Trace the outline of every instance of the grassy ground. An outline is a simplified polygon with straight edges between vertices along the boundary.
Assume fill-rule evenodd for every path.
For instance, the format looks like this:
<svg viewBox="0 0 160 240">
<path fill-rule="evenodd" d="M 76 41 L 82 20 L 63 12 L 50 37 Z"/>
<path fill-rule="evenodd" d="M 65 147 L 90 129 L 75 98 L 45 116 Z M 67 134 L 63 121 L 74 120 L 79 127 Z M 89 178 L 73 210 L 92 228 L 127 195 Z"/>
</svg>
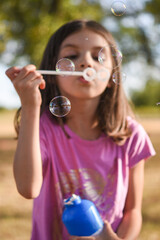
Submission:
<svg viewBox="0 0 160 240">
<path fill-rule="evenodd" d="M 15 111 L 1 111 L 0 114 L 0 173 L 0 230 L 0 239 L 5 240 L 30 240 L 31 222 L 31 216 L 32 202 L 31 200 L 27 200 L 20 196 L 17 192 L 13 176 L 12 167 L 12 163 L 15 149 L 16 145 L 16 140 L 14 139 L 15 135 L 13 125 L 13 120 Z"/>
<path fill-rule="evenodd" d="M 30 240 L 31 224 L 31 220 L 32 200 L 27 200 L 21 197 L 17 192 L 13 176 L 12 169 L 12 161 L 16 145 L 16 141 L 14 139 L 15 136 L 12 122 L 13 122 L 14 111 L 0 111 L 0 180 L 0 239 L 5 240 Z M 160 191 L 160 146 L 160 116 L 156 113 L 149 114 L 149 113 L 141 110 L 137 110 L 138 119 L 147 131 L 157 152 L 157 155 L 148 161 L 146 162 L 145 173 L 145 182 L 143 202 L 143 225 L 141 234 L 138 240 L 160 240 L 160 205 L 159 201 Z"/>
</svg>

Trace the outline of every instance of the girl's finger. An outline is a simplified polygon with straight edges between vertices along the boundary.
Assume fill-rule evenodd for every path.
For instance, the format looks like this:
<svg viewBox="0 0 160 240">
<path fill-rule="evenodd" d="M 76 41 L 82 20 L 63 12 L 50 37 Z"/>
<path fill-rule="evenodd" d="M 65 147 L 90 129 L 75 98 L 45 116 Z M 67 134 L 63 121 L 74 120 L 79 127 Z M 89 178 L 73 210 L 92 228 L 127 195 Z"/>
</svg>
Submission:
<svg viewBox="0 0 160 240">
<path fill-rule="evenodd" d="M 11 79 L 11 81 L 15 80 L 15 78 L 19 79 L 23 79 L 29 72 L 37 70 L 35 69 L 37 68 L 33 65 L 28 65 L 22 68 L 16 67 L 17 66 L 13 67 L 12 67 L 6 70 L 6 72 L 5 72 L 7 76 Z"/>
<path fill-rule="evenodd" d="M 43 79 L 42 74 L 41 76 L 38 72 L 34 71 L 31 71 L 33 72 L 29 72 L 24 78 L 19 77 L 20 73 L 21 74 L 20 72 L 16 78 L 12 80 L 12 82 L 16 90 L 18 91 L 18 89 L 24 89 L 32 86 L 33 88 L 33 83 L 37 85 L 36 81 L 35 83 L 33 82 L 37 79 L 41 79 L 39 80 Z M 45 84 L 42 81 L 43 85 Z"/>
<path fill-rule="evenodd" d="M 12 67 L 8 69 L 7 69 L 5 73 L 11 80 L 11 81 L 18 75 L 21 70 L 21 68 L 16 67 Z"/>
<path fill-rule="evenodd" d="M 95 238 L 91 237 L 79 237 L 74 240 L 95 240 Z"/>
<path fill-rule="evenodd" d="M 39 78 L 37 78 L 33 80 L 32 83 L 33 88 L 36 87 L 34 88 L 39 87 L 40 89 L 44 89 L 46 84 L 44 80 L 45 79 Z"/>
<path fill-rule="evenodd" d="M 69 240 L 95 240 L 95 238 L 93 237 L 79 237 L 73 236 L 69 238 L 71 239 Z"/>
<path fill-rule="evenodd" d="M 45 89 L 46 83 L 44 79 L 42 79 L 42 81 L 40 85 L 39 84 L 39 88 L 42 90 Z"/>
<path fill-rule="evenodd" d="M 22 68 L 17 76 L 17 81 L 19 79 L 23 79 L 24 78 L 31 72 L 35 71 L 36 70 L 36 66 L 34 65 L 30 65 L 32 64 L 28 65 Z"/>
<path fill-rule="evenodd" d="M 41 74 L 36 71 L 32 71 L 28 73 L 24 78 L 20 78 L 19 76 L 21 74 L 18 75 L 16 81 L 18 81 L 20 79 L 20 81 L 28 82 L 29 81 L 33 81 L 38 78 L 42 78 L 41 79 L 43 78 Z"/>
</svg>

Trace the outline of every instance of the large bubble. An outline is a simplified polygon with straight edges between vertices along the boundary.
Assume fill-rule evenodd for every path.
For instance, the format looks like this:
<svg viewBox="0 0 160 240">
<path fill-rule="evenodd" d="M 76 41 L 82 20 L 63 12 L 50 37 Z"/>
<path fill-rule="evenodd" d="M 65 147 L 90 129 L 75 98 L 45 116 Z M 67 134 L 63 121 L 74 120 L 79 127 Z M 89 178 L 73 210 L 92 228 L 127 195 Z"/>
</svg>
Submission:
<svg viewBox="0 0 160 240">
<path fill-rule="evenodd" d="M 49 109 L 52 114 L 57 117 L 63 117 L 65 116 L 70 112 L 71 108 L 71 104 L 69 100 L 69 99 L 64 96 L 58 96 L 56 97 L 55 97 L 51 100 L 49 105 Z"/>
<path fill-rule="evenodd" d="M 66 58 L 63 58 L 59 60 L 56 65 L 56 71 L 59 71 L 57 72 L 62 71 L 71 71 L 71 72 L 75 71 L 75 65 L 74 64 L 70 59 Z"/>
</svg>

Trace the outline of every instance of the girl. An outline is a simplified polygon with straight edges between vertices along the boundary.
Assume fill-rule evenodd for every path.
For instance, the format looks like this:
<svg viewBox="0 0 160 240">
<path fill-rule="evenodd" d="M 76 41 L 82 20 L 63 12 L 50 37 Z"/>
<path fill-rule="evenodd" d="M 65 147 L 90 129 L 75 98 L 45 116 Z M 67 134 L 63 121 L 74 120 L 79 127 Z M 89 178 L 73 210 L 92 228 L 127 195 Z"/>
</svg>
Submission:
<svg viewBox="0 0 160 240">
<path fill-rule="evenodd" d="M 122 84 L 115 84 L 112 80 L 112 75 L 117 64 L 115 58 L 111 53 L 111 48 L 115 43 L 110 33 L 99 24 L 93 21 L 78 20 L 67 23 L 63 26 L 51 37 L 45 50 L 40 69 L 49 70 L 54 70 L 58 59 L 69 58 L 74 62 L 76 71 L 82 71 L 88 67 L 94 68 L 97 72 L 103 68 L 98 59 L 99 49 L 108 45 L 108 50 L 104 64 L 109 70 L 109 78 L 105 81 L 101 81 L 96 78 L 89 82 L 79 76 L 43 76 L 38 73 L 35 66 L 29 65 L 22 68 L 12 67 L 6 71 L 20 97 L 22 107 L 16 115 L 16 129 L 18 133 L 18 142 L 14 160 L 14 175 L 19 193 L 26 198 L 34 199 L 32 240 L 64 240 L 71 239 L 61 220 L 63 205 L 63 200 L 69 197 L 74 193 L 94 202 L 104 222 L 104 229 L 99 238 L 103 240 L 135 240 L 139 234 L 142 222 L 141 209 L 143 186 L 144 160 L 155 154 L 154 150 L 149 138 L 141 125 L 134 120 L 133 115 L 122 88 Z M 71 111 L 65 118 L 57 118 L 48 111 L 49 100 L 58 95 L 66 96 L 71 102 Z M 92 237 L 87 238 L 83 237 L 77 239 L 95 239 Z M 120 71 L 120 65 L 115 70 Z"/>
</svg>

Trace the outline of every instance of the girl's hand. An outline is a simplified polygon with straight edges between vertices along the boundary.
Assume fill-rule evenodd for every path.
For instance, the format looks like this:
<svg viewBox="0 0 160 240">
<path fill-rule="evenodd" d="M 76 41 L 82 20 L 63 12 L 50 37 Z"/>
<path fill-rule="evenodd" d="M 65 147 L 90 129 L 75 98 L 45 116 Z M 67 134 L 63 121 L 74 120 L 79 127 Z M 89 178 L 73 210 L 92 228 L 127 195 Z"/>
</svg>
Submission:
<svg viewBox="0 0 160 240">
<path fill-rule="evenodd" d="M 107 222 L 109 221 L 105 221 L 104 223 L 104 227 L 102 232 L 98 235 L 95 237 L 73 237 L 73 236 L 69 239 L 72 240 L 122 240 L 122 239 L 118 237 L 116 233 L 112 230 L 111 225 Z"/>
<path fill-rule="evenodd" d="M 45 82 L 42 76 L 42 75 L 37 72 L 36 71 L 36 67 L 33 65 L 27 65 L 21 69 L 14 67 L 9 68 L 6 72 L 6 75 L 9 77 L 13 84 L 20 98 L 22 106 L 27 106 L 31 107 L 40 106 L 41 104 L 41 95 L 39 89 L 39 88 L 44 89 L 45 87 Z"/>
</svg>

